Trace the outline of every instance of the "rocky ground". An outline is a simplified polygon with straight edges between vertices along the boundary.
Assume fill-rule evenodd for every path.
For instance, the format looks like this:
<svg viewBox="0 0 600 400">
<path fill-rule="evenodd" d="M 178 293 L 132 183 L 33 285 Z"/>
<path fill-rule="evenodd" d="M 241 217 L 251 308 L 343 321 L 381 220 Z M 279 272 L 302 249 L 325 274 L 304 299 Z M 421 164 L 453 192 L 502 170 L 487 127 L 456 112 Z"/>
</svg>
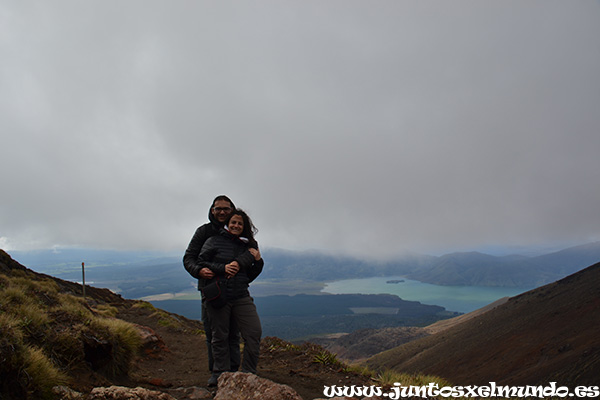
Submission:
<svg viewBox="0 0 600 400">
<path fill-rule="evenodd" d="M 155 342 L 136 360 L 128 377 L 112 383 L 132 387 L 141 386 L 149 389 L 166 391 L 175 397 L 185 398 L 182 391 L 172 392 L 174 388 L 206 387 L 209 376 L 205 338 L 201 331 L 203 327 L 199 321 L 189 320 L 178 315 L 158 313 L 150 308 L 136 307 L 133 302 L 129 305 L 121 308 L 118 317 L 122 319 L 151 329 L 160 340 Z M 289 385 L 305 400 L 323 397 L 324 385 L 352 385 L 373 384 L 368 378 L 346 369 L 319 346 L 308 344 L 299 346 L 274 338 L 263 338 L 259 365 L 258 376 L 271 380 L 277 383 Z M 90 379 L 80 381 L 89 387 L 80 389 L 89 389 Z"/>
</svg>

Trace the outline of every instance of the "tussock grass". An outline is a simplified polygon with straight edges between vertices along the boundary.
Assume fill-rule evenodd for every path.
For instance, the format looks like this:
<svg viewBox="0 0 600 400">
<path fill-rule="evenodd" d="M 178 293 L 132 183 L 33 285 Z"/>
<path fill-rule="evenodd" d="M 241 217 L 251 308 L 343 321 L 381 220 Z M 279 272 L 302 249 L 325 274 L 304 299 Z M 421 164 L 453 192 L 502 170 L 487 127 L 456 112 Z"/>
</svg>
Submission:
<svg viewBox="0 0 600 400">
<path fill-rule="evenodd" d="M 49 399 L 53 398 L 51 387 L 69 382 L 68 376 L 61 371 L 59 367 L 52 363 L 42 349 L 26 344 L 27 336 L 21 328 L 22 321 L 13 315 L 5 313 L 0 313 L 0 353 L 3 360 L 0 364 L 0 376 L 4 376 L 1 383 L 0 399 L 3 394 L 9 394 L 8 398 L 30 398 Z"/>
<path fill-rule="evenodd" d="M 125 374 L 128 370 L 131 362 L 138 353 L 142 345 L 142 339 L 137 329 L 131 324 L 120 319 L 112 318 L 95 317 L 90 322 L 88 329 L 94 332 L 103 340 L 109 343 L 112 354 L 105 367 L 106 372 L 112 376 L 117 376 Z"/>
<path fill-rule="evenodd" d="M 20 325 L 28 331 L 31 335 L 43 333 L 46 329 L 46 326 L 50 321 L 48 314 L 40 307 L 34 304 L 26 303 L 13 307 L 14 313 L 20 320 Z"/>
<path fill-rule="evenodd" d="M 373 371 L 372 371 L 368 368 L 364 366 L 356 364 L 351 364 L 347 367 L 347 371 L 352 372 L 363 376 L 372 378 L 374 375 Z"/>
<path fill-rule="evenodd" d="M 70 294 L 60 293 L 58 296 L 58 304 L 52 308 L 53 312 L 58 314 L 65 318 L 80 322 L 86 322 L 92 319 L 94 315 L 91 309 L 87 307 L 87 303 L 83 299 Z"/>
<path fill-rule="evenodd" d="M 268 337 L 263 340 L 268 343 L 269 351 L 294 351 L 298 352 L 302 351 L 302 347 L 298 345 L 295 345 L 282 339 L 275 337 Z"/>
<path fill-rule="evenodd" d="M 114 317 L 118 314 L 118 310 L 116 307 L 108 305 L 109 304 L 99 304 L 94 307 L 94 311 L 98 314 L 105 317 Z"/>
<path fill-rule="evenodd" d="M 139 301 L 132 305 L 133 308 L 138 308 L 147 309 L 152 311 L 156 311 L 157 310 L 151 303 L 144 301 Z"/>
<path fill-rule="evenodd" d="M 0 291 L 9 285 L 9 281 L 7 277 L 4 275 L 0 275 Z"/>
<path fill-rule="evenodd" d="M 373 374 L 375 380 L 385 386 L 390 386 L 397 382 L 402 384 L 404 386 L 426 386 L 432 383 L 439 385 L 439 387 L 447 386 L 451 386 L 451 383 L 439 377 L 431 375 L 401 373 L 389 369 Z"/>
<path fill-rule="evenodd" d="M 15 285 L 9 281 L 9 285 L 5 286 L 0 292 L 0 313 L 4 311 L 6 315 L 13 316 L 18 323 L 18 327 L 27 331 L 29 335 L 36 336 L 43 334 L 44 326 L 49 322 L 49 318 L 43 308 L 42 304 L 36 300 L 36 298 L 27 293 L 29 287 L 24 287 L 19 284 Z"/>
<path fill-rule="evenodd" d="M 0 333 L 2 333 L 2 338 L 10 337 L 17 342 L 21 342 L 23 337 L 22 331 L 18 328 L 21 322 L 16 316 L 6 313 L 0 313 Z"/>
<path fill-rule="evenodd" d="M 42 279 L 28 271 L 12 270 L 9 275 L 0 274 L 0 377 L 0 398 L 41 399 L 53 399 L 52 387 L 69 383 L 68 373 L 69 369 L 88 368 L 90 343 L 107 343 L 109 351 L 101 355 L 106 358 L 107 369 L 97 371 L 115 376 L 127 374 L 131 361 L 141 347 L 141 336 L 135 326 L 113 317 L 117 314 L 117 308 L 99 303 L 93 310 L 83 298 L 61 292 L 58 284 L 50 279 Z"/>
<path fill-rule="evenodd" d="M 20 287 L 15 287 L 11 286 L 5 287 L 0 293 L 0 304 L 5 304 L 8 306 L 12 306 L 31 303 L 31 299 Z"/>
<path fill-rule="evenodd" d="M 28 292 L 38 293 L 53 294 L 57 294 L 59 291 L 59 287 L 57 283 L 49 279 L 38 280 L 34 280 L 27 276 L 19 276 L 21 277 L 16 277 L 11 280 L 11 284 L 20 287 L 24 290 Z"/>
<path fill-rule="evenodd" d="M 156 309 L 155 314 L 154 312 L 153 316 L 158 318 L 158 324 L 162 326 L 177 329 L 182 327 L 181 323 L 177 318 L 170 314 L 162 310 Z"/>
<path fill-rule="evenodd" d="M 23 370 L 29 378 L 27 382 L 27 391 L 31 393 L 36 393 L 43 398 L 53 398 L 52 389 L 54 386 L 63 385 L 69 382 L 69 377 L 55 366 L 41 349 L 26 345 L 24 353 L 24 363 Z"/>
<path fill-rule="evenodd" d="M 44 350 L 48 356 L 65 370 L 69 370 L 82 365 L 85 361 L 85 355 L 81 338 L 81 325 L 74 325 L 76 326 L 67 327 L 56 331 L 50 332 L 44 343 Z"/>
</svg>

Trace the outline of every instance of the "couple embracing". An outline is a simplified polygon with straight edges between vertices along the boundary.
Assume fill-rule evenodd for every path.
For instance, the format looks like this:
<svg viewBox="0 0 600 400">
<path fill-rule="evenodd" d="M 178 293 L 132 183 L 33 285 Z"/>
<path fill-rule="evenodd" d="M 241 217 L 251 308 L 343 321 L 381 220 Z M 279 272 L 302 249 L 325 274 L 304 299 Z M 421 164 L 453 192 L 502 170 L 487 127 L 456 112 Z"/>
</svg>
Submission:
<svg viewBox="0 0 600 400">
<path fill-rule="evenodd" d="M 257 231 L 250 218 L 244 211 L 237 209 L 231 200 L 226 196 L 219 196 L 214 200 L 209 212 L 210 222 L 198 228 L 188 246 L 183 259 L 184 267 L 193 277 L 198 279 L 198 288 L 202 293 L 202 319 L 206 333 L 209 362 L 209 368 L 212 372 L 208 386 L 216 386 L 218 378 L 224 371 L 237 371 L 240 365 L 239 333 L 244 340 L 244 349 L 242 371 L 256 374 L 262 330 L 260 320 L 248 289 L 250 283 L 261 273 L 264 264 L 254 236 Z"/>
</svg>

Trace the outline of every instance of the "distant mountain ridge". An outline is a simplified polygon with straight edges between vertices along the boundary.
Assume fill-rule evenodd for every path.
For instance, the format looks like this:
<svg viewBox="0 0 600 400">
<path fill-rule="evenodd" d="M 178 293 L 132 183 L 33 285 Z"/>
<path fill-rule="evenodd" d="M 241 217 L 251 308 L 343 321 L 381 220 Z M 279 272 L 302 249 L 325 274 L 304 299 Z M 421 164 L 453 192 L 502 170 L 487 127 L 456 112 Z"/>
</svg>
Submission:
<svg viewBox="0 0 600 400">
<path fill-rule="evenodd" d="M 438 256 L 415 254 L 407 255 L 392 261 L 376 261 L 359 259 L 347 256 L 336 256 L 318 252 L 305 252 L 263 248 L 265 267 L 257 283 L 266 282 L 323 282 L 357 278 L 383 276 L 404 276 L 409 279 L 440 285 L 524 287 L 534 287 L 553 282 L 579 270 L 600 261 L 600 241 L 534 257 L 516 255 L 506 256 L 496 256 L 475 252 L 454 253 Z M 12 251 L 15 258 L 35 270 L 69 280 L 79 280 L 81 276 L 81 262 L 86 260 L 86 278 L 94 282 L 96 286 L 107 287 L 129 298 L 139 298 L 164 293 L 174 293 L 193 290 L 195 286 L 194 280 L 183 268 L 181 257 L 157 252 L 125 252 L 73 249 L 62 249 L 57 252 L 53 250 L 29 252 Z"/>
<path fill-rule="evenodd" d="M 440 285 L 473 286 L 535 287 L 555 281 L 588 266 L 600 261 L 600 242 L 594 242 L 535 257 L 529 257 L 517 255 L 503 256 L 495 256 L 477 252 L 468 252 L 452 253 L 441 256 L 434 256 L 414 254 L 392 261 L 385 262 L 359 260 L 349 257 L 339 257 L 327 256 L 321 253 L 302 253 L 277 250 L 264 253 L 266 262 L 262 277 L 268 279 L 302 279 L 327 281 L 377 276 L 404 276 L 409 279 Z"/>
<path fill-rule="evenodd" d="M 429 266 L 408 274 L 409 278 L 429 283 L 443 285 L 484 286 L 501 286 L 516 287 L 537 286 L 555 281 L 586 267 L 600 261 L 600 242 L 594 242 L 535 257 L 512 256 L 498 257 L 475 252 L 447 254 L 438 258 Z"/>
</svg>

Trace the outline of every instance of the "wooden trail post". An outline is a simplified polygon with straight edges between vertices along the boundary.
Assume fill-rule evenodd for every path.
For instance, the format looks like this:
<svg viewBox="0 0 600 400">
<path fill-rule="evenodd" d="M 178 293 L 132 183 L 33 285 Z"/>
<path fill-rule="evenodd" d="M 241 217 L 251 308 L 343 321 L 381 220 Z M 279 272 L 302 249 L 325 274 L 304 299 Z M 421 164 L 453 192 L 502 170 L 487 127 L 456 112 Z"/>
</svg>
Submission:
<svg viewBox="0 0 600 400">
<path fill-rule="evenodd" d="M 82 282 L 83 294 L 84 300 L 86 296 L 85 289 L 85 275 L 84 262 L 82 262 Z"/>
</svg>

